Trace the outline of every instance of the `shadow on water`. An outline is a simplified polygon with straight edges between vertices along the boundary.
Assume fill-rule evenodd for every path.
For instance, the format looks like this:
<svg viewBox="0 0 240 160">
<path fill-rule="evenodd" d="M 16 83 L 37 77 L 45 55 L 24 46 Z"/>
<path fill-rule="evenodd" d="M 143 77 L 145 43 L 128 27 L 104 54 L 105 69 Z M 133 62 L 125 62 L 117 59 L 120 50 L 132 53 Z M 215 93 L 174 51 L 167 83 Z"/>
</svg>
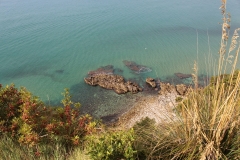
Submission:
<svg viewBox="0 0 240 160">
<path fill-rule="evenodd" d="M 50 78 L 52 81 L 57 82 L 61 82 L 60 77 L 62 74 L 66 74 L 63 69 L 59 69 L 57 70 L 51 71 L 51 66 L 47 65 L 32 66 L 28 65 L 23 65 L 23 66 L 11 69 L 3 70 L 0 71 L 0 78 L 3 79 L 18 79 L 27 77 L 38 76 L 42 76 Z"/>
<path fill-rule="evenodd" d="M 44 74 L 46 70 L 47 71 L 50 67 L 48 66 L 37 66 L 39 67 L 35 66 L 33 67 L 28 65 L 24 65 L 16 68 L 11 69 L 3 70 L 0 72 L 1 76 L 6 79 L 13 79 L 26 77 L 40 75 Z"/>
<path fill-rule="evenodd" d="M 60 70 L 55 70 L 55 73 L 62 74 L 64 73 L 64 70 L 62 69 L 58 69 Z"/>
</svg>

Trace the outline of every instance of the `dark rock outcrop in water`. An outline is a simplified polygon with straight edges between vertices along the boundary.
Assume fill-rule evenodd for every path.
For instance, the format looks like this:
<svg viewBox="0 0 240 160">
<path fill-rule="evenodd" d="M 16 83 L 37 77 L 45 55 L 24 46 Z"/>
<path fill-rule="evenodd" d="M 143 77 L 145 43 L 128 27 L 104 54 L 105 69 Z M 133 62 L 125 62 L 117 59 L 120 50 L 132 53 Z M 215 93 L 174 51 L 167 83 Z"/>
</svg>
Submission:
<svg viewBox="0 0 240 160">
<path fill-rule="evenodd" d="M 192 75 L 190 74 L 179 73 L 175 73 L 175 74 L 178 78 L 183 79 L 192 77 Z"/>
<path fill-rule="evenodd" d="M 153 88 L 155 88 L 157 86 L 155 80 L 152 78 L 148 78 L 146 79 L 146 83 L 147 83 Z"/>
<path fill-rule="evenodd" d="M 149 68 L 143 65 L 140 65 L 132 61 L 130 61 L 124 60 L 123 63 L 131 70 L 138 74 L 146 72 L 150 72 L 153 71 Z"/>
<path fill-rule="evenodd" d="M 107 74 L 95 74 L 94 76 L 90 76 L 86 78 L 84 78 L 84 81 L 88 84 L 94 86 L 98 85 L 103 88 L 108 89 L 114 90 L 116 93 L 121 94 L 129 92 L 133 93 L 137 93 L 143 90 L 142 89 L 142 88 L 138 86 L 139 85 L 135 83 L 130 81 L 125 82 L 124 78 L 123 77 L 119 75 Z"/>
</svg>

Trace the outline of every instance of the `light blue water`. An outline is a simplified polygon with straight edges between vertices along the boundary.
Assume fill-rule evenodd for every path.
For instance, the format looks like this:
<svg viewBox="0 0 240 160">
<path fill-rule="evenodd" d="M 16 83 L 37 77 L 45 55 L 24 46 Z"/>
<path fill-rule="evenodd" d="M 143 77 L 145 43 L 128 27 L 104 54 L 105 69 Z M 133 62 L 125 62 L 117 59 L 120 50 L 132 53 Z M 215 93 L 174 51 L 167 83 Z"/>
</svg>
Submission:
<svg viewBox="0 0 240 160">
<path fill-rule="evenodd" d="M 183 1 L 175 0 L 170 0 L 166 1 L 160 0 L 73 0 L 69 1 L 63 0 L 53 0 L 49 1 L 45 0 L 0 0 L 0 81 L 3 85 L 14 83 L 18 86 L 25 86 L 35 95 L 39 96 L 44 101 L 51 101 L 48 103 L 53 103 L 60 100 L 64 88 L 70 88 L 75 98 L 87 106 L 93 98 L 106 92 L 98 88 L 85 85 L 83 79 L 89 70 L 93 70 L 101 66 L 112 64 L 115 67 L 124 70 L 123 75 L 127 78 L 134 78 L 143 79 L 147 76 L 165 78 L 171 76 L 176 72 L 191 73 L 194 61 L 197 59 L 197 32 L 198 36 L 199 60 L 200 72 L 204 73 L 205 58 L 209 51 L 208 44 L 208 33 L 213 57 L 217 58 L 221 31 L 221 26 L 217 23 L 221 22 L 221 16 L 219 8 L 220 4 L 220 0 L 215 1 L 203 0 L 187 0 Z M 232 0 L 228 2 L 227 8 L 232 16 L 232 29 L 240 26 L 240 0 Z M 145 74 L 138 75 L 132 74 L 122 62 L 124 60 L 130 60 L 152 68 L 153 71 Z M 114 97 L 123 97 L 125 96 L 112 95 L 113 97 L 106 98 L 115 101 Z"/>
</svg>

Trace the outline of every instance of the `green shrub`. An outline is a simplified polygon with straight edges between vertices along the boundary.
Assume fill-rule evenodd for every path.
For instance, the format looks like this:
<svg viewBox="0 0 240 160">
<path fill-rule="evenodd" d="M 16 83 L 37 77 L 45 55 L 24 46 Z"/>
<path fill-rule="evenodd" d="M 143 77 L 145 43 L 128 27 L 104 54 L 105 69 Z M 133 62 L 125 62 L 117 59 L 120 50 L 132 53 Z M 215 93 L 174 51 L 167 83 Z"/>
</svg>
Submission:
<svg viewBox="0 0 240 160">
<path fill-rule="evenodd" d="M 134 134 L 133 130 L 129 130 L 131 131 L 120 131 L 104 133 L 100 135 L 93 135 L 89 137 L 88 138 L 88 146 L 89 154 L 93 160 L 103 160 L 124 159 L 133 160 L 136 158 L 137 152 L 134 148 Z"/>
</svg>

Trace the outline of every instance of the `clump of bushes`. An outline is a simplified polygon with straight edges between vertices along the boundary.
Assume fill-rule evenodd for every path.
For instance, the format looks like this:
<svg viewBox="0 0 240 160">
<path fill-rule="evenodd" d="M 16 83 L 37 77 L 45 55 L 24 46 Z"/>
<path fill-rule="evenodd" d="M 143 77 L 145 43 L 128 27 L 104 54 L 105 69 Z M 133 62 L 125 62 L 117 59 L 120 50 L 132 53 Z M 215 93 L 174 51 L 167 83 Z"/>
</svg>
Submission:
<svg viewBox="0 0 240 160">
<path fill-rule="evenodd" d="M 93 160 L 105 160 L 122 159 L 135 160 L 137 155 L 137 152 L 134 147 L 134 143 L 135 139 L 134 135 L 134 131 L 132 129 L 128 131 L 118 131 L 102 133 L 101 135 L 93 135 L 89 137 L 88 138 L 88 143 L 87 147 L 89 151 L 89 154 Z"/>
<path fill-rule="evenodd" d="M 95 126 L 96 124 L 93 120 L 91 116 L 87 115 L 81 115 L 80 110 L 80 103 L 73 103 L 70 96 L 69 91 L 66 89 L 64 93 L 63 92 L 64 98 L 62 101 L 63 107 L 48 107 L 36 97 L 24 88 L 18 89 L 13 85 L 8 86 L 4 87 L 0 84 L 0 136 L 7 136 L 12 138 L 13 140 L 21 145 L 25 145 L 29 147 L 37 148 L 43 144 L 45 145 L 58 144 L 64 147 L 68 153 L 74 146 L 79 146 L 83 143 L 85 136 L 95 131 Z M 41 153 L 41 150 L 36 150 L 36 153 Z"/>
</svg>

